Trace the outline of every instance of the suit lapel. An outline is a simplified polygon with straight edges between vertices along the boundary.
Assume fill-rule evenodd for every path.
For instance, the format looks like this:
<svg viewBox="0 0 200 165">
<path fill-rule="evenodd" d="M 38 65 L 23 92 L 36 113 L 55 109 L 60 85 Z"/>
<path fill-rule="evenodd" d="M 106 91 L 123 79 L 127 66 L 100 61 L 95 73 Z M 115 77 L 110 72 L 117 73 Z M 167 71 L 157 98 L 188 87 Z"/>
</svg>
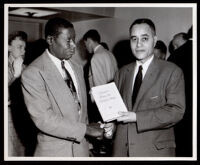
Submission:
<svg viewBox="0 0 200 165">
<path fill-rule="evenodd" d="M 132 110 L 132 94 L 133 80 L 135 67 L 135 63 L 131 64 L 133 65 L 129 65 L 131 66 L 127 68 L 127 70 L 125 79 L 125 83 L 124 87 L 125 85 L 125 91 L 127 92 L 123 92 L 127 95 L 125 95 L 125 99 L 127 103 L 126 103 L 128 107 L 129 110 Z"/>
<path fill-rule="evenodd" d="M 137 96 L 136 101 L 133 108 L 133 111 L 136 111 L 140 100 L 141 100 L 146 91 L 151 88 L 152 85 L 153 87 L 153 83 L 154 83 L 157 76 L 157 74 L 159 70 L 157 67 L 156 62 L 155 56 L 154 58 L 150 65 L 149 66 L 149 67 L 142 82 L 140 89 Z"/>
<path fill-rule="evenodd" d="M 47 53 L 46 52 L 43 56 L 43 60 L 44 68 L 43 72 L 41 72 L 41 73 L 49 88 L 55 98 L 62 114 L 64 114 L 66 109 L 66 102 L 72 106 L 73 106 L 74 102 L 73 97 L 70 91 L 60 73 L 54 63 L 52 62 Z M 76 108 L 71 108 L 72 110 Z"/>
</svg>

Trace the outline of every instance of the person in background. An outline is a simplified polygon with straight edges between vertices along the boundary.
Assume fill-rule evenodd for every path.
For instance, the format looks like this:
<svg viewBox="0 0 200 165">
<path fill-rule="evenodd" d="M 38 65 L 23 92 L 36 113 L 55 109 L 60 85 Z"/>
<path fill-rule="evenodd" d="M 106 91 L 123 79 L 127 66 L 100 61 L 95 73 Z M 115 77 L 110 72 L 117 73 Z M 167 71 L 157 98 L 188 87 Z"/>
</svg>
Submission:
<svg viewBox="0 0 200 165">
<path fill-rule="evenodd" d="M 150 19 L 142 18 L 134 21 L 129 28 L 130 36 L 130 43 L 133 55 L 137 58 L 136 62 L 134 62 L 121 68 L 116 74 L 115 78 L 115 82 L 119 90 L 125 104 L 129 112 L 120 112 L 121 117 L 117 118 L 117 123 L 116 134 L 114 139 L 113 156 L 122 157 L 174 157 L 176 144 L 175 145 L 174 127 L 183 117 L 185 109 L 185 100 L 184 77 L 181 69 L 174 64 L 163 60 L 159 60 L 153 55 L 154 47 L 157 41 L 155 25 Z"/>
<path fill-rule="evenodd" d="M 71 58 L 75 52 L 75 31 L 72 23 L 62 18 L 56 17 L 49 20 L 48 21 L 45 27 L 45 37 L 48 44 L 48 47 L 41 56 L 37 58 L 26 68 L 22 74 L 22 87 L 26 105 L 29 113 L 33 121 L 39 130 L 37 139 L 38 139 L 34 156 L 57 157 L 85 157 L 89 156 L 89 149 L 86 137 L 88 136 L 101 139 L 103 135 L 103 129 L 96 123 L 88 124 L 87 107 L 87 101 L 85 84 L 83 76 L 83 71 L 81 66 L 76 64 Z"/>
<path fill-rule="evenodd" d="M 172 58 L 170 57 L 173 52 L 174 52 L 174 48 L 172 42 L 174 40 L 171 40 L 168 46 L 168 50 L 170 54 L 170 55 L 167 59 L 168 61 L 169 57 Z"/>
<path fill-rule="evenodd" d="M 8 83 L 9 85 L 13 83 L 14 82 L 16 78 L 20 77 L 22 71 L 25 67 L 23 64 L 24 59 L 25 55 L 25 51 L 27 38 L 27 34 L 25 32 L 21 31 L 15 31 L 9 35 L 9 39 L 8 56 Z"/>
<path fill-rule="evenodd" d="M 27 55 L 25 57 L 24 62 L 27 66 L 28 65 L 32 62 L 43 53 L 48 46 L 48 44 L 47 44 L 45 39 L 39 38 L 41 39 L 36 40 L 32 42 L 28 42 L 26 48 L 26 53 Z"/>
<path fill-rule="evenodd" d="M 160 40 L 159 39 L 156 43 L 155 47 L 154 48 L 154 55 L 158 58 L 164 60 L 166 59 L 167 52 L 167 48 L 164 42 Z"/>
<path fill-rule="evenodd" d="M 14 107 L 18 95 L 12 96 L 11 88 L 12 88 L 14 82 L 19 79 L 23 70 L 24 70 L 25 66 L 23 63 L 25 54 L 26 43 L 27 39 L 27 35 L 25 32 L 21 31 L 15 31 L 9 35 L 8 48 L 8 85 L 9 89 L 8 98 L 8 156 L 25 156 L 25 148 L 19 136 L 19 132 L 16 128 L 15 121 L 15 115 L 17 110 L 15 106 Z M 18 90 L 18 94 L 20 92 L 19 88 Z"/>
<path fill-rule="evenodd" d="M 113 81 L 115 73 L 118 69 L 116 60 L 112 53 L 104 48 L 100 43 L 100 36 L 97 30 L 93 29 L 92 29 L 85 33 L 85 34 L 83 37 L 84 42 L 87 49 L 89 53 L 93 53 L 90 63 L 90 74 L 89 76 L 90 88 L 96 86 L 105 84 L 110 82 Z"/>
<path fill-rule="evenodd" d="M 177 156 L 187 157 L 192 156 L 192 97 L 193 99 L 192 90 L 193 90 L 192 85 L 192 79 L 193 75 L 192 64 L 193 53 L 192 48 L 192 26 L 188 31 L 187 35 L 186 37 L 184 33 L 184 38 L 187 38 L 187 41 L 185 42 L 176 49 L 174 51 L 170 56 L 168 59 L 168 61 L 172 62 L 179 66 L 183 71 L 185 80 L 185 84 L 186 102 L 186 108 L 185 113 L 183 119 L 177 124 L 175 128 L 176 142 L 177 145 L 176 150 Z M 181 34 L 183 33 L 178 33 Z"/>
<path fill-rule="evenodd" d="M 101 44 L 100 46 L 100 39 L 101 41 L 100 35 L 97 30 L 93 29 L 90 30 L 84 34 L 83 39 L 84 42 L 87 50 L 90 54 L 92 54 L 91 60 L 89 60 L 89 70 L 88 72 L 89 90 L 93 87 L 100 85 L 106 84 L 113 81 L 114 80 L 114 76 L 116 72 L 118 69 L 116 60 L 112 53 L 104 48 Z M 98 114 L 98 111 L 93 113 L 95 114 L 90 116 L 92 116 L 91 119 L 97 121 L 101 120 L 101 118 Z M 95 119 L 95 115 L 96 117 L 98 119 Z M 91 114 L 94 112 L 90 112 Z"/>
<path fill-rule="evenodd" d="M 101 40 L 101 39 L 100 35 L 98 31 L 94 29 L 91 29 L 84 34 L 83 39 L 84 42 L 87 50 L 90 54 L 92 54 L 90 61 L 89 59 L 88 68 L 89 66 L 86 81 L 88 81 L 88 92 L 93 87 L 106 84 L 113 81 L 114 80 L 114 76 L 118 68 L 116 60 L 113 54 L 105 48 L 100 44 Z M 96 105 L 91 98 L 91 100 L 89 104 L 89 111 L 88 113 L 90 122 L 103 122 L 100 114 Z M 101 148 L 98 146 L 93 148 L 98 150 Z M 98 144 L 94 141 L 94 145 Z M 106 148 L 110 148 L 108 146 L 104 149 L 107 150 Z M 96 151 L 98 152 L 96 153 L 100 152 L 102 151 Z M 104 152 L 103 150 L 102 153 Z"/>
<path fill-rule="evenodd" d="M 172 42 L 172 44 L 175 51 L 177 49 L 181 46 L 188 40 L 187 33 L 182 32 L 180 33 L 179 33 L 175 35 L 174 36 Z"/>
</svg>

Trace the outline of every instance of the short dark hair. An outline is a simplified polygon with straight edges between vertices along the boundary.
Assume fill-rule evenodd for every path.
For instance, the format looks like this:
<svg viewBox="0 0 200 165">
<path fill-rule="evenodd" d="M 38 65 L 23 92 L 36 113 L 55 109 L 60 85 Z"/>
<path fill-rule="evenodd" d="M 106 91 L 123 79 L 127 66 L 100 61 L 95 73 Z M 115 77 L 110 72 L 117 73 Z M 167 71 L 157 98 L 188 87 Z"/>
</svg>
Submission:
<svg viewBox="0 0 200 165">
<path fill-rule="evenodd" d="M 156 34 L 156 29 L 154 24 L 152 20 L 145 18 L 139 18 L 141 19 L 136 19 L 131 25 L 129 29 L 129 32 L 131 32 L 133 26 L 137 24 L 141 24 L 145 23 L 145 24 L 149 25 L 155 36 Z"/>
<path fill-rule="evenodd" d="M 167 52 L 167 47 L 163 41 L 159 40 L 156 42 L 155 48 L 160 50 L 162 53 L 166 54 Z"/>
<path fill-rule="evenodd" d="M 88 39 L 89 38 L 96 42 L 100 43 L 101 37 L 100 39 L 100 35 L 97 30 L 93 29 L 92 29 L 88 31 L 84 34 L 83 39 L 84 41 Z"/>
<path fill-rule="evenodd" d="M 49 19 L 47 23 L 46 22 L 45 31 L 45 38 L 47 38 L 47 36 L 56 36 L 58 35 L 60 31 L 58 30 L 61 28 L 73 28 L 73 24 L 67 20 L 63 18 L 58 17 L 54 17 L 54 18 Z"/>
<path fill-rule="evenodd" d="M 19 40 L 25 41 L 23 42 L 27 42 L 27 34 L 23 31 L 15 31 L 10 34 L 9 35 L 9 41 L 8 42 L 10 46 L 12 42 L 12 41 L 16 39 L 17 37 L 21 39 Z"/>
</svg>

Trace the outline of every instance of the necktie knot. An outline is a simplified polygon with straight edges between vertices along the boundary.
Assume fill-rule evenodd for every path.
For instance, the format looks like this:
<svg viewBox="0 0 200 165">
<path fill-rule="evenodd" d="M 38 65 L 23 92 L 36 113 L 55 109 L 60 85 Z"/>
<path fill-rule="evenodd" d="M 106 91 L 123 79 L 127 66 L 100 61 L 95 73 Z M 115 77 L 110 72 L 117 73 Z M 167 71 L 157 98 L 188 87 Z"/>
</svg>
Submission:
<svg viewBox="0 0 200 165">
<path fill-rule="evenodd" d="M 63 60 L 62 59 L 61 64 L 62 68 L 66 69 L 65 68 L 65 61 Z"/>
<path fill-rule="evenodd" d="M 139 71 L 142 71 L 143 69 L 142 65 L 139 66 Z"/>
</svg>

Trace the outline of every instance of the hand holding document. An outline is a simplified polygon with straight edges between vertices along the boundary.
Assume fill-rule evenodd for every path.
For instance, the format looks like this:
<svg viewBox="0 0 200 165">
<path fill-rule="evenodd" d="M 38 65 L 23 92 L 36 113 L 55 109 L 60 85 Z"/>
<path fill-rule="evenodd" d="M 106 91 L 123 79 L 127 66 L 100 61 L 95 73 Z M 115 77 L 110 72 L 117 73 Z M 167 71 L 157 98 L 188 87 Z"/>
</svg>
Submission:
<svg viewBox="0 0 200 165">
<path fill-rule="evenodd" d="M 127 109 L 124 103 L 116 86 L 114 82 L 111 83 L 94 87 L 92 87 L 91 92 L 92 95 L 98 108 L 104 122 L 107 122 L 112 121 L 116 119 L 121 116 L 119 113 L 120 111 L 125 112 L 127 112 Z"/>
</svg>

